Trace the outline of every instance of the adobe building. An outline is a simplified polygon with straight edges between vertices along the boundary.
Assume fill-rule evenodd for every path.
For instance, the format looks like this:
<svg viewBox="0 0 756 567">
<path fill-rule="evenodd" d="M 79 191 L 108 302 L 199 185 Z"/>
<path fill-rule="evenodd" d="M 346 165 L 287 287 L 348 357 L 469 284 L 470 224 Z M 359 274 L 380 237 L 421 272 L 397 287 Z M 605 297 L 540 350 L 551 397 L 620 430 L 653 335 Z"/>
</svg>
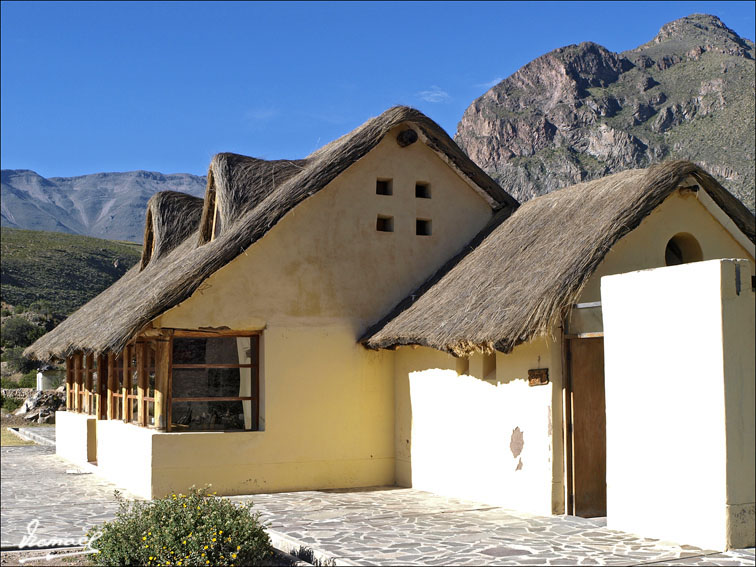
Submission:
<svg viewBox="0 0 756 567">
<path fill-rule="evenodd" d="M 95 463 L 99 474 L 148 499 L 210 483 L 221 495 L 386 485 L 406 486 L 540 514 L 608 515 L 609 525 L 657 537 L 665 526 L 642 527 L 635 519 L 655 505 L 660 518 L 687 519 L 673 537 L 686 543 L 724 548 L 754 545 L 754 216 L 702 169 L 690 162 L 673 162 L 642 170 L 631 170 L 554 192 L 520 205 L 462 153 L 441 128 L 416 110 L 397 106 L 301 160 L 268 161 L 222 153 L 211 161 L 205 199 L 169 192 L 156 194 L 148 204 L 142 262 L 25 351 L 40 359 L 66 359 L 68 411 L 57 414 L 57 453 L 74 461 Z M 698 429 L 669 428 L 669 421 L 697 423 L 703 411 L 712 451 L 687 454 L 688 485 L 665 500 L 639 499 L 630 472 L 655 485 L 647 494 L 660 493 L 674 470 L 660 461 L 672 441 L 689 448 L 699 441 Z M 717 512 L 702 531 L 689 511 L 692 491 L 707 483 L 707 509 Z M 702 459 L 716 461 L 716 476 L 699 477 L 696 467 Z"/>
</svg>

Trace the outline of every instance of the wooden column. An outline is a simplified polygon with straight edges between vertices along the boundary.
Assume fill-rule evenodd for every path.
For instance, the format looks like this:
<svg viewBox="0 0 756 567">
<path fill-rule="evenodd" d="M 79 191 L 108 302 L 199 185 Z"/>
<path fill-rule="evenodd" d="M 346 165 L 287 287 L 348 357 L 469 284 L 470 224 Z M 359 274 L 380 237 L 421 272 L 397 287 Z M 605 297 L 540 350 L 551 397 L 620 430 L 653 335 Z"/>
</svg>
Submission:
<svg viewBox="0 0 756 567">
<path fill-rule="evenodd" d="M 170 402 L 171 398 L 170 394 L 171 340 L 157 340 L 156 344 L 154 410 L 155 428 L 162 430 L 170 430 Z"/>
<path fill-rule="evenodd" d="M 126 345 L 122 353 L 122 360 L 123 364 L 122 369 L 123 374 L 122 375 L 122 418 L 124 422 L 130 422 L 130 405 L 128 397 L 131 385 L 130 368 L 130 357 L 131 349 L 130 345 Z"/>
<path fill-rule="evenodd" d="M 116 362 L 116 357 L 112 352 L 108 352 L 107 359 L 107 409 L 106 416 L 108 420 L 114 419 L 116 415 L 115 402 L 118 399 L 113 396 L 118 387 L 115 360 Z"/>
<path fill-rule="evenodd" d="M 147 358 L 146 345 L 144 341 L 138 341 L 136 345 L 137 383 L 138 407 L 138 424 L 141 426 L 147 426 L 147 414 L 144 401 L 145 393 L 148 386 L 147 381 L 148 380 L 146 367 L 147 363 Z"/>
<path fill-rule="evenodd" d="M 107 419 L 108 397 L 108 383 L 109 375 L 108 355 L 100 354 L 97 359 L 97 386 L 96 409 L 96 413 L 97 419 Z"/>
<path fill-rule="evenodd" d="M 82 397 L 82 352 L 78 352 L 73 355 L 74 371 L 74 411 L 78 412 L 82 411 L 81 397 Z"/>
<path fill-rule="evenodd" d="M 65 361 L 66 365 L 66 409 L 71 412 L 74 408 L 73 398 L 74 380 L 73 358 L 70 356 L 68 356 Z"/>
<path fill-rule="evenodd" d="M 85 399 L 84 403 L 85 407 L 85 413 L 92 414 L 92 397 L 94 394 L 93 387 L 94 358 L 93 354 L 87 354 L 85 360 L 86 364 L 86 368 L 84 380 L 84 387 Z"/>
</svg>

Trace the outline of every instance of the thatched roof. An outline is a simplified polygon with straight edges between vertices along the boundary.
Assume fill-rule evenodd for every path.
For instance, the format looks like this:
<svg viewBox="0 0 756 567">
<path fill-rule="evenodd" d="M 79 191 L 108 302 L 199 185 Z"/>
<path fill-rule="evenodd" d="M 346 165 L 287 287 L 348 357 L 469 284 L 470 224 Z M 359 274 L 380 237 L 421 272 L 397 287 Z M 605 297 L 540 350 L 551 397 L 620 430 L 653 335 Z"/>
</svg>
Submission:
<svg viewBox="0 0 756 567">
<path fill-rule="evenodd" d="M 394 107 L 302 160 L 272 162 L 228 154 L 220 154 L 213 159 L 208 176 L 208 189 L 205 201 L 205 209 L 211 194 L 219 199 L 223 224 L 222 234 L 206 244 L 199 230 L 206 231 L 210 210 L 205 210 L 200 225 L 195 227 L 192 234 L 166 255 L 151 258 L 144 268 L 140 265 L 134 267 L 112 286 L 78 310 L 51 332 L 43 336 L 25 351 L 25 355 L 43 359 L 67 356 L 76 351 L 97 353 L 107 351 L 120 352 L 126 343 L 160 314 L 188 298 L 206 278 L 231 261 L 262 237 L 291 210 L 305 199 L 319 191 L 378 144 L 393 128 L 402 125 L 412 129 L 420 139 L 473 186 L 496 209 L 514 209 L 518 204 L 465 155 L 438 125 L 418 111 L 405 107 Z"/>
<path fill-rule="evenodd" d="M 191 234 L 196 231 L 202 210 L 203 199 L 175 191 L 165 191 L 154 194 L 148 201 L 146 214 L 144 242 L 140 265 L 143 270 L 150 261 L 161 258 L 173 250 Z"/>
<path fill-rule="evenodd" d="M 742 203 L 725 190 L 707 173 L 690 162 L 672 162 L 645 170 L 631 170 L 550 193 L 527 202 L 507 218 L 494 220 L 484 231 L 488 233 L 473 250 L 446 267 L 365 334 L 361 342 L 370 348 L 391 348 L 401 345 L 423 345 L 446 351 L 458 356 L 493 349 L 504 352 L 536 336 L 551 332 L 579 297 L 584 286 L 614 244 L 633 229 L 689 175 L 697 179 L 700 185 L 750 240 L 756 242 L 754 218 Z"/>
</svg>

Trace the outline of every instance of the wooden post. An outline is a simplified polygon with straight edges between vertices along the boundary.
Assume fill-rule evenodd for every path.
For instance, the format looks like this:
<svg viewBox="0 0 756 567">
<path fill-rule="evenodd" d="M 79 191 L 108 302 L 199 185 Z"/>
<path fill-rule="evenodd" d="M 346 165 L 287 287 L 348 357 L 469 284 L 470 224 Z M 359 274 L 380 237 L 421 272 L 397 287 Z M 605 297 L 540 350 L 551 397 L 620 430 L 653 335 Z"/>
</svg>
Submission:
<svg viewBox="0 0 756 567">
<path fill-rule="evenodd" d="M 86 367 L 84 382 L 85 401 L 84 404 L 86 409 L 85 410 L 87 414 L 93 414 L 93 409 L 92 398 L 94 394 L 93 390 L 94 354 L 87 354 L 85 359 Z"/>
<path fill-rule="evenodd" d="M 73 368 L 73 358 L 70 356 L 68 356 L 65 361 L 66 365 L 66 409 L 69 411 L 73 411 L 74 408 L 73 399 L 74 369 Z"/>
<path fill-rule="evenodd" d="M 78 412 L 82 411 L 81 397 L 82 391 L 82 352 L 77 352 L 73 355 L 74 369 L 74 411 Z"/>
<path fill-rule="evenodd" d="M 116 357 L 112 352 L 108 352 L 107 359 L 107 366 L 108 370 L 107 375 L 107 414 L 106 416 L 108 420 L 114 419 L 116 415 L 115 402 L 116 398 L 112 395 L 115 393 L 118 386 L 117 382 L 116 365 Z"/>
<path fill-rule="evenodd" d="M 122 377 L 122 417 L 123 421 L 128 423 L 130 420 L 130 405 L 128 397 L 130 390 L 131 382 L 130 371 L 131 345 L 126 345 L 123 350 L 122 355 L 122 360 L 123 364 L 122 369 L 123 374 Z"/>
<path fill-rule="evenodd" d="M 97 387 L 96 410 L 97 419 L 107 419 L 107 414 L 109 391 L 108 387 L 109 371 L 108 356 L 104 354 L 99 354 L 97 361 Z"/>
<path fill-rule="evenodd" d="M 140 426 L 147 426 L 147 414 L 144 401 L 145 393 L 147 386 L 147 377 L 146 364 L 147 366 L 146 346 L 144 341 L 138 341 L 136 344 L 137 383 L 138 407 L 138 412 L 137 421 Z"/>
<path fill-rule="evenodd" d="M 170 374 L 171 352 L 171 340 L 157 340 L 156 344 L 154 410 L 155 429 L 170 430 Z"/>
</svg>

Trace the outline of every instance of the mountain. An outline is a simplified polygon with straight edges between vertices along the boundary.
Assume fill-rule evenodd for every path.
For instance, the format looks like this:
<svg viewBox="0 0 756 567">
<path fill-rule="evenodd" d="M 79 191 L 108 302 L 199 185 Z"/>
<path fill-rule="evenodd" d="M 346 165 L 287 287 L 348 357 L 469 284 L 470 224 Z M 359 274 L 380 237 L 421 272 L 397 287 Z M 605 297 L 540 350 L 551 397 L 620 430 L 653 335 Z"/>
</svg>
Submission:
<svg viewBox="0 0 756 567">
<path fill-rule="evenodd" d="M 754 43 L 737 35 L 716 17 L 696 14 L 664 25 L 658 35 L 648 43 L 623 53 L 614 53 L 593 42 L 564 47 L 537 58 L 475 100 L 464 113 L 454 139 L 468 155 L 520 201 L 582 181 L 670 159 L 686 159 L 698 163 L 717 178 L 719 182 L 754 211 L 754 159 L 756 155 L 754 102 L 755 92 Z"/>
<path fill-rule="evenodd" d="M 73 177 L 55 177 L 47 179 L 30 170 L 2 170 L 0 209 L 2 226 L 17 228 L 62 232 L 112 239 L 141 242 L 143 238 L 146 205 L 149 198 L 158 191 L 175 190 L 203 197 L 205 190 L 206 178 L 188 174 L 174 174 L 166 175 L 154 172 L 136 171 L 121 173 L 102 173 Z"/>
<path fill-rule="evenodd" d="M 0 270 L 0 285 L 2 301 L 10 304 L 27 306 L 36 301 L 46 301 L 52 305 L 56 313 L 68 314 L 97 295 L 117 280 L 141 258 L 141 246 L 130 242 L 119 242 L 57 232 L 48 232 L 21 230 L 3 227 L 1 231 L 1 244 L 2 262 Z"/>
</svg>

